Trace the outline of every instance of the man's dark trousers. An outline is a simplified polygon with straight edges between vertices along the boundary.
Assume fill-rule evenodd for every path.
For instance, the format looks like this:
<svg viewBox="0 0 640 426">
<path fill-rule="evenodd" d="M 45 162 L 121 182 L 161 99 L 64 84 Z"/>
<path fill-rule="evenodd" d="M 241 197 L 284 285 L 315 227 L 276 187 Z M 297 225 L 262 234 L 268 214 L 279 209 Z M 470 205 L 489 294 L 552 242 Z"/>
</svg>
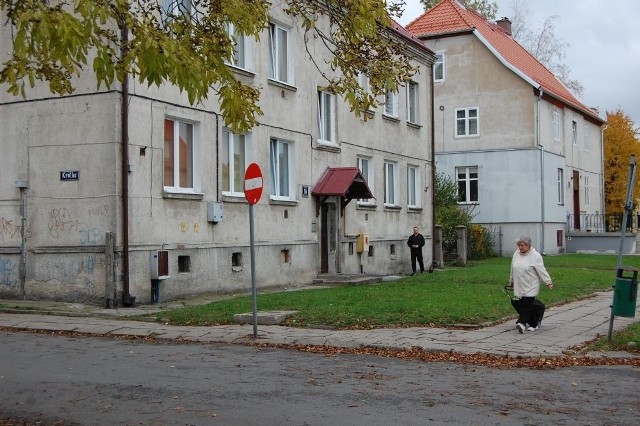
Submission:
<svg viewBox="0 0 640 426">
<path fill-rule="evenodd" d="M 416 259 L 420 267 L 421 272 L 424 272 L 424 266 L 423 262 L 422 249 L 420 248 L 416 249 L 412 248 L 411 251 L 411 264 L 413 273 L 417 272 L 416 271 Z"/>
</svg>

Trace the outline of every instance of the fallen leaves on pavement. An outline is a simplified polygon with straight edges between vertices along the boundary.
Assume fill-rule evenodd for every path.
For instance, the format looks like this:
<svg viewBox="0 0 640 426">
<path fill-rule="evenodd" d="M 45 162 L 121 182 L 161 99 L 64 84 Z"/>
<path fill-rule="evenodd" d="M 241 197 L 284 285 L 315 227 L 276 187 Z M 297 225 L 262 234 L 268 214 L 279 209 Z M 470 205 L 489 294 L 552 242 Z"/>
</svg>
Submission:
<svg viewBox="0 0 640 426">
<path fill-rule="evenodd" d="M 567 355 L 552 357 L 501 356 L 484 353 L 476 353 L 470 354 L 451 351 L 430 351 L 417 347 L 403 349 L 367 346 L 350 348 L 321 345 L 282 344 L 254 342 L 245 340 L 237 344 L 242 344 L 259 348 L 273 348 L 293 350 L 304 352 L 324 354 L 328 356 L 347 355 L 369 355 L 401 359 L 410 361 L 433 362 L 447 362 L 507 369 L 514 368 L 547 369 L 581 366 L 601 366 L 624 365 L 640 367 L 640 357 L 610 357 L 603 353 L 597 356 L 589 355 Z M 121 335 L 108 335 L 67 331 L 35 330 L 21 330 L 10 328 L 0 327 L 0 331 L 20 332 L 75 337 L 98 337 L 158 344 L 206 344 L 206 342 L 199 342 L 178 339 L 174 340 L 160 339 L 155 336 Z"/>
</svg>

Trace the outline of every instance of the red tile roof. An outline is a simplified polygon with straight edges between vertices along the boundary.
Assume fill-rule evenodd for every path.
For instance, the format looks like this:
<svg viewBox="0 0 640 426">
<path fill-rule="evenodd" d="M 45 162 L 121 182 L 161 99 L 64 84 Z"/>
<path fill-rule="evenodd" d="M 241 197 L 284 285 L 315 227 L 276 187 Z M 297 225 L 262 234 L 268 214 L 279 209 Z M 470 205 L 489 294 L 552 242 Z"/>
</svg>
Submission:
<svg viewBox="0 0 640 426">
<path fill-rule="evenodd" d="M 460 33 L 473 33 L 484 42 L 489 44 L 498 58 L 506 62 L 513 67 L 534 86 L 538 85 L 544 92 L 559 100 L 566 105 L 578 110 L 602 123 L 606 122 L 590 108 L 581 103 L 553 74 L 504 30 L 496 24 L 489 21 L 477 12 L 467 9 L 455 0 L 444 0 L 411 22 L 406 26 L 407 30 L 422 39 L 431 38 Z"/>
</svg>

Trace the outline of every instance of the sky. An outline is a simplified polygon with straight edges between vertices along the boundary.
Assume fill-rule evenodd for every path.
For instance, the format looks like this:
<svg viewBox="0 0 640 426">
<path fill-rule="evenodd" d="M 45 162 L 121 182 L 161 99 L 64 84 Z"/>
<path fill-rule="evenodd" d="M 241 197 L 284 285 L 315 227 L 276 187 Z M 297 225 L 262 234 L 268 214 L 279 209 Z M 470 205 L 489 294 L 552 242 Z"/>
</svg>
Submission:
<svg viewBox="0 0 640 426">
<path fill-rule="evenodd" d="M 538 32 L 546 18 L 556 15 L 555 26 L 556 37 L 566 44 L 564 62 L 571 69 L 570 78 L 579 81 L 584 87 L 583 95 L 579 100 L 588 107 L 598 108 L 601 117 L 606 118 L 606 111 L 614 112 L 620 109 L 631 118 L 636 128 L 640 127 L 640 31 L 638 24 L 640 17 L 640 1 L 634 0 L 525 0 L 525 4 L 529 12 L 526 25 L 534 32 Z M 405 25 L 422 14 L 424 10 L 419 0 L 406 0 L 405 12 L 399 22 Z M 513 0 L 494 0 L 498 6 L 497 18 L 510 17 L 513 13 Z"/>
</svg>

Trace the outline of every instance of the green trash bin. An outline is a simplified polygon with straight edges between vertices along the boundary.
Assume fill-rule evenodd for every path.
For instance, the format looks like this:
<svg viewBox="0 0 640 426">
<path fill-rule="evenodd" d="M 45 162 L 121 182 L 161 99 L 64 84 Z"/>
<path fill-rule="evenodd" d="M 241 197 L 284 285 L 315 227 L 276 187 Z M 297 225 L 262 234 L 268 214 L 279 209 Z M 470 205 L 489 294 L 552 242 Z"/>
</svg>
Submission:
<svg viewBox="0 0 640 426">
<path fill-rule="evenodd" d="M 612 309 L 612 314 L 615 316 L 630 317 L 635 317 L 637 294 L 637 279 L 631 278 L 617 277 L 615 281 L 613 302 Z"/>
</svg>

